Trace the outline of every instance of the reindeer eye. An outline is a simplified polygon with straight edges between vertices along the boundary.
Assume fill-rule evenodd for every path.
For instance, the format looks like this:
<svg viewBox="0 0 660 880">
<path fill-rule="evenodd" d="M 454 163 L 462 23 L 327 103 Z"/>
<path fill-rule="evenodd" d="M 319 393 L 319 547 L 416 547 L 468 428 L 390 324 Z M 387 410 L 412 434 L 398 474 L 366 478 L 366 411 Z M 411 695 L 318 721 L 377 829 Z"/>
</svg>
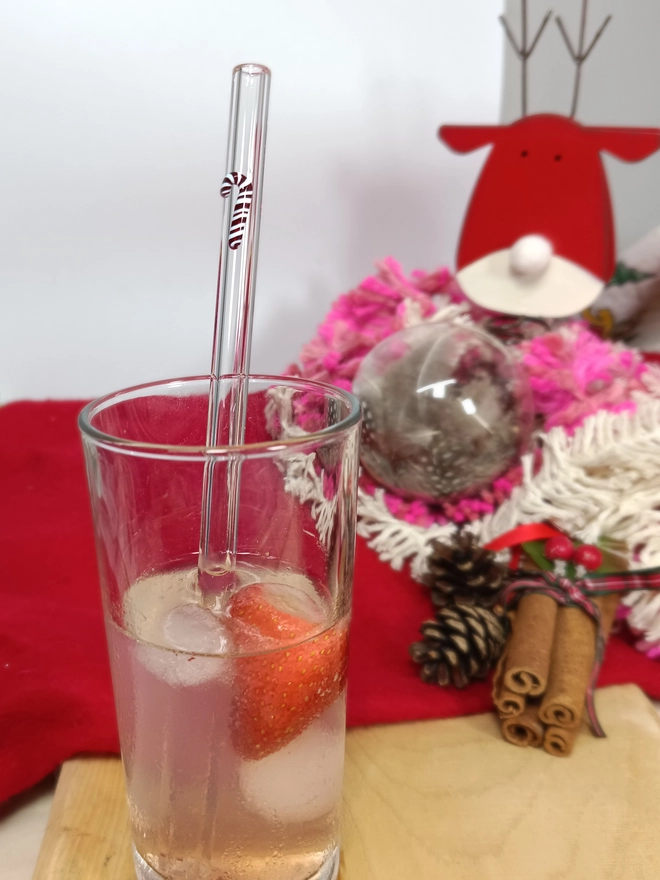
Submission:
<svg viewBox="0 0 660 880">
<path fill-rule="evenodd" d="M 520 157 L 527 157 L 528 155 L 528 151 L 526 150 L 522 150 L 520 155 L 522 156 Z"/>
<path fill-rule="evenodd" d="M 562 157 L 562 155 L 560 154 L 558 154 L 554 156 L 554 160 L 557 161 L 561 161 Z"/>
</svg>

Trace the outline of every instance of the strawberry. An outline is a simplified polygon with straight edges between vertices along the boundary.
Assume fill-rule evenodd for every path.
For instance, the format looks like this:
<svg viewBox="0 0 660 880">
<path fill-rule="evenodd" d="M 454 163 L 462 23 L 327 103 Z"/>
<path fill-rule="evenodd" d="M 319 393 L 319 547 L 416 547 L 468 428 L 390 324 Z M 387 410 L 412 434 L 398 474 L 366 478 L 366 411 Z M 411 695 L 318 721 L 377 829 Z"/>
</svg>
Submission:
<svg viewBox="0 0 660 880">
<path fill-rule="evenodd" d="M 243 758 L 255 760 L 275 752 L 293 740 L 330 706 L 343 690 L 345 684 L 348 634 L 345 622 L 341 622 L 317 635 L 309 637 L 318 628 L 308 621 L 278 609 L 265 600 L 265 592 L 258 584 L 241 591 L 232 605 L 232 617 L 257 629 L 261 636 L 275 640 L 286 647 L 257 655 L 240 657 L 235 660 L 236 670 L 232 733 L 234 746 Z M 301 644 L 286 644 L 306 638 Z"/>
<path fill-rule="evenodd" d="M 259 637 L 275 640 L 279 642 L 304 639 L 319 628 L 312 623 L 273 605 L 274 598 L 268 584 L 253 584 L 240 589 L 232 600 L 229 612 L 231 619 L 242 624 L 241 630 L 235 634 L 241 648 L 250 649 L 247 643 L 249 629 Z"/>
</svg>

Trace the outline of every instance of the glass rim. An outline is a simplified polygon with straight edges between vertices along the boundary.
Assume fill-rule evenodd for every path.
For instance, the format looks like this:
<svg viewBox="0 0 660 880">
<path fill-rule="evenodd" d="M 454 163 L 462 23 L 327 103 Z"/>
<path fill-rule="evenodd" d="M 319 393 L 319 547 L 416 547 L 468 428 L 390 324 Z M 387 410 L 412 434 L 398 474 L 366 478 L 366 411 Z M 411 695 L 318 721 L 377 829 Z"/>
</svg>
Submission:
<svg viewBox="0 0 660 880">
<path fill-rule="evenodd" d="M 97 398 L 85 405 L 78 417 L 78 425 L 80 432 L 96 444 L 116 451 L 137 455 L 182 458 L 203 458 L 207 457 L 269 455 L 317 442 L 322 442 L 347 432 L 359 423 L 361 416 L 361 404 L 354 394 L 331 384 L 301 377 L 263 374 L 251 374 L 246 377 L 249 383 L 253 380 L 306 391 L 314 390 L 326 396 L 341 400 L 348 406 L 348 413 L 341 421 L 317 431 L 276 440 L 222 446 L 161 444 L 119 437 L 100 430 L 92 425 L 91 419 L 104 410 L 132 396 L 149 396 L 135 393 L 155 389 L 178 388 L 186 384 L 211 381 L 211 375 L 202 375 L 168 379 L 130 386 Z M 224 374 L 219 380 L 238 378 L 237 374 Z"/>
</svg>

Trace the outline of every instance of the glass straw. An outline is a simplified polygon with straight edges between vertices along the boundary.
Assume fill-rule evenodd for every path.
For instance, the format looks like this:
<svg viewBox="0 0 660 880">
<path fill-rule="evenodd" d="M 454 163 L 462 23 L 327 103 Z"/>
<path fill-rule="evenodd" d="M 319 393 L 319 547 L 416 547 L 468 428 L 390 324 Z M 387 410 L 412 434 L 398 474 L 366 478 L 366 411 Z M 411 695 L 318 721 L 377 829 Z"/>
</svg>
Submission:
<svg viewBox="0 0 660 880">
<path fill-rule="evenodd" d="M 240 446 L 244 441 L 247 410 L 247 378 L 249 371 L 254 295 L 258 249 L 270 77 L 270 69 L 256 64 L 242 64 L 233 69 L 226 172 L 220 192 L 225 200 L 223 218 L 208 415 L 207 446 Z M 199 563 L 199 587 L 204 594 L 220 594 L 233 584 L 237 547 L 241 462 L 241 455 L 232 455 L 220 476 L 222 481 L 215 478 L 219 463 L 210 457 L 204 473 Z M 220 437 L 220 407 L 227 413 L 226 426 Z M 213 499 L 216 493 L 227 493 L 225 498 Z"/>
</svg>

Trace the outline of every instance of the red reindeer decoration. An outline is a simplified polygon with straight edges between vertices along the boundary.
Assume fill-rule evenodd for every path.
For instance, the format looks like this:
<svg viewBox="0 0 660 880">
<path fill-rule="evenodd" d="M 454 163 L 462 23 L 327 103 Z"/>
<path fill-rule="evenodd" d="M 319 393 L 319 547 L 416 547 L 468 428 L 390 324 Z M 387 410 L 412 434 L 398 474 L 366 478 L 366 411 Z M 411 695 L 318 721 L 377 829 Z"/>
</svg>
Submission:
<svg viewBox="0 0 660 880">
<path fill-rule="evenodd" d="M 528 48 L 526 0 L 522 0 L 523 21 L 521 46 L 517 43 L 505 19 L 501 17 L 508 37 L 522 63 L 523 117 L 510 125 L 470 126 L 446 125 L 439 129 L 440 138 L 456 152 L 466 153 L 487 145 L 493 145 L 473 192 L 460 237 L 457 260 L 459 280 L 468 296 L 483 307 L 501 312 L 536 317 L 558 317 L 579 313 L 594 301 L 615 269 L 615 237 L 609 189 L 600 153 L 606 152 L 628 162 L 640 161 L 660 149 L 660 129 L 583 126 L 575 121 L 582 66 L 610 20 L 609 15 L 585 50 L 587 0 L 583 2 L 578 50 L 574 50 L 561 19 L 556 20 L 576 66 L 576 74 L 571 117 L 545 113 L 527 116 L 526 63 L 549 19 L 549 12 Z"/>
</svg>

